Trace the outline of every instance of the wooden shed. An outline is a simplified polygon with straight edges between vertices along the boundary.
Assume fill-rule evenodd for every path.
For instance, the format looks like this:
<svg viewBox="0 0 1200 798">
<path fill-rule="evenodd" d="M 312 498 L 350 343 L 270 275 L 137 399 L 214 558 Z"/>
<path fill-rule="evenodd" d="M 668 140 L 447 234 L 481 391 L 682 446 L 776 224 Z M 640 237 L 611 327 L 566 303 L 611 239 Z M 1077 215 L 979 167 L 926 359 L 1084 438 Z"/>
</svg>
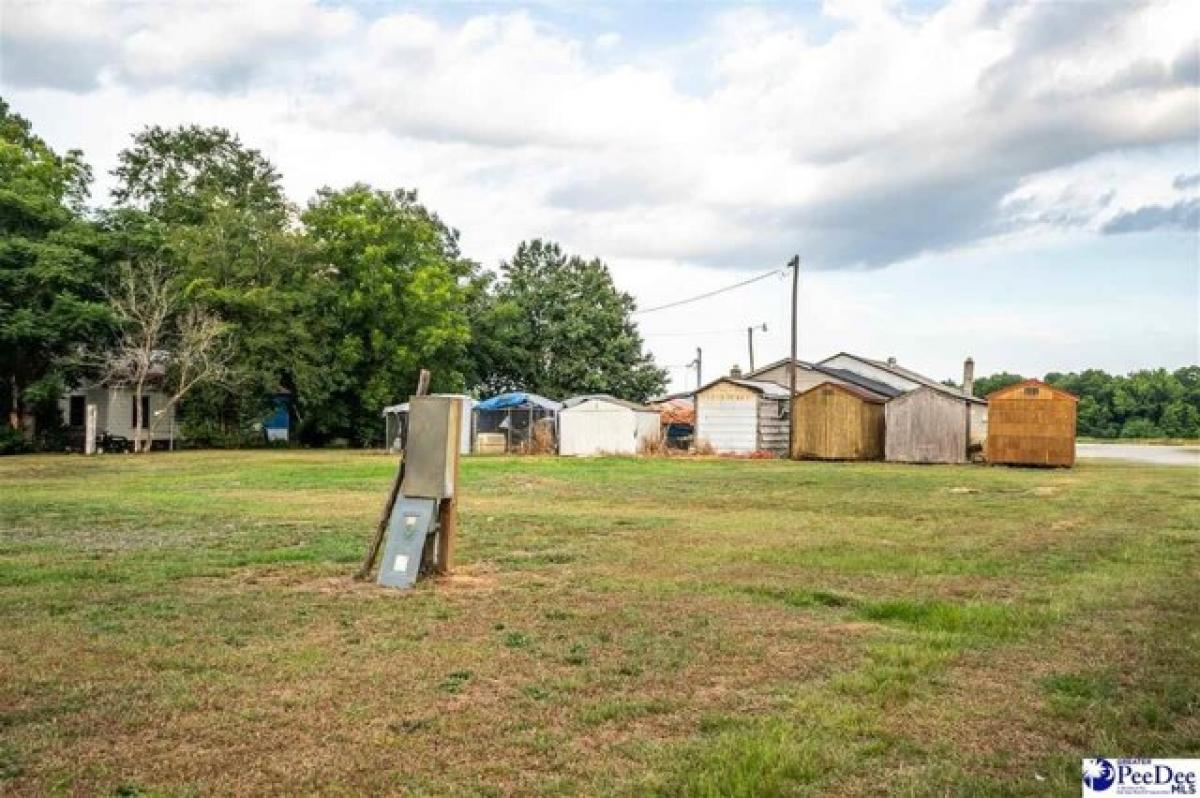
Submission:
<svg viewBox="0 0 1200 798">
<path fill-rule="evenodd" d="M 774 383 L 727 377 L 723 377 L 697 390 L 695 397 L 696 422 L 695 427 L 695 440 L 698 445 L 706 443 L 719 453 L 749 454 L 760 451 L 768 451 L 778 457 L 787 456 L 788 428 L 787 389 Z"/>
<path fill-rule="evenodd" d="M 791 455 L 793 459 L 852 460 L 879 460 L 884 456 L 885 408 L 886 397 L 856 386 L 832 382 L 821 383 L 793 397 L 793 446 Z"/>
<path fill-rule="evenodd" d="M 1077 397 L 1037 380 L 1027 380 L 992 392 L 988 397 L 989 412 L 986 457 L 989 462 L 1003 464 L 1071 467 L 1075 460 L 1076 414 Z"/>
<path fill-rule="evenodd" d="M 921 386 L 888 401 L 885 407 L 885 459 L 894 462 L 925 463 L 967 463 L 969 416 L 972 403 L 928 386 Z"/>
</svg>

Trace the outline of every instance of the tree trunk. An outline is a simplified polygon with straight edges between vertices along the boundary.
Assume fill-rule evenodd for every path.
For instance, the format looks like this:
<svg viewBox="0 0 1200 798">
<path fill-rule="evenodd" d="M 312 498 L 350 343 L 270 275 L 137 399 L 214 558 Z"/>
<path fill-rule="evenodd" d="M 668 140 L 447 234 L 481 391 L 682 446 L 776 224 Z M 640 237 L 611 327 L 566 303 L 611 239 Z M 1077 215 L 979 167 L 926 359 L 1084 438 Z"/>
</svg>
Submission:
<svg viewBox="0 0 1200 798">
<path fill-rule="evenodd" d="M 133 449 L 135 453 L 144 452 L 142 429 L 146 422 L 142 417 L 142 403 L 141 399 L 144 386 L 143 380 L 139 380 L 135 383 L 134 400 L 134 427 L 133 434 L 134 440 Z"/>
<path fill-rule="evenodd" d="M 15 375 L 10 378 L 11 402 L 9 416 L 9 424 L 11 428 L 20 431 L 22 428 L 21 421 L 20 398 L 20 391 L 16 376 Z"/>
</svg>

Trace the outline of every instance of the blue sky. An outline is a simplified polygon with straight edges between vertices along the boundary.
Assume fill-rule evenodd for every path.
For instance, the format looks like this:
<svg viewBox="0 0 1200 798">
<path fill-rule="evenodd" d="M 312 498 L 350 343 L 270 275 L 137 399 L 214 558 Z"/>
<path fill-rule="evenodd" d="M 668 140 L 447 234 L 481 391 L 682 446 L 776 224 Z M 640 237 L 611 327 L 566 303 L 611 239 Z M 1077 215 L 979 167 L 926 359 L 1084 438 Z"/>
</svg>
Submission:
<svg viewBox="0 0 1200 798">
<path fill-rule="evenodd" d="M 194 123 L 230 126 L 280 166 L 289 195 L 300 205 L 320 186 L 354 182 L 412 188 L 462 234 L 465 253 L 493 269 L 525 237 L 552 237 L 573 252 L 606 260 L 620 285 L 647 307 L 738 281 L 802 255 L 801 355 L 815 359 L 842 349 L 898 360 L 939 377 L 956 376 L 969 353 L 981 372 L 1172 367 L 1199 361 L 1200 87 L 1196 6 L 1189 1 L 1086 3 L 956 0 L 938 5 L 849 0 L 802 3 L 339 3 L 287 0 L 254 3 L 93 3 L 1 1 L 0 91 L 57 148 L 80 147 L 97 167 L 96 201 L 104 202 L 116 154 L 141 125 Z M 760 362 L 786 353 L 786 286 L 774 280 L 684 308 L 640 317 L 650 348 L 664 365 L 684 364 L 703 346 L 708 378 L 746 361 L 744 327 L 767 322 L 757 348 Z"/>
</svg>

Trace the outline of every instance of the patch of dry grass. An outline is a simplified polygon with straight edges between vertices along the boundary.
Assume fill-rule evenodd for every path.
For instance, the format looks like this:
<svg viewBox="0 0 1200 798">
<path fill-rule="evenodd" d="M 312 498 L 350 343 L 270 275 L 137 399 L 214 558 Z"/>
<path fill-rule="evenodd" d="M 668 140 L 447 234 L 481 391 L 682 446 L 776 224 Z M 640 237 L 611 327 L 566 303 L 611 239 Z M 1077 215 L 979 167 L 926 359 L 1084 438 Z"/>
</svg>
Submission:
<svg viewBox="0 0 1200 798">
<path fill-rule="evenodd" d="M 138 793 L 387 792 L 511 794 L 602 793 L 718 794 L 875 793 L 882 781 L 914 794 L 1075 791 L 1079 757 L 1100 750 L 1117 755 L 1176 755 L 1199 749 L 1200 640 L 1194 613 L 1200 594 L 1196 482 L 1185 470 L 1088 463 L 1071 472 L 682 458 L 493 458 L 465 460 L 459 571 L 403 594 L 350 581 L 394 466 L 392 459 L 360 453 L 287 451 L 95 458 L 39 457 L 0 459 L 0 793 Z"/>
</svg>

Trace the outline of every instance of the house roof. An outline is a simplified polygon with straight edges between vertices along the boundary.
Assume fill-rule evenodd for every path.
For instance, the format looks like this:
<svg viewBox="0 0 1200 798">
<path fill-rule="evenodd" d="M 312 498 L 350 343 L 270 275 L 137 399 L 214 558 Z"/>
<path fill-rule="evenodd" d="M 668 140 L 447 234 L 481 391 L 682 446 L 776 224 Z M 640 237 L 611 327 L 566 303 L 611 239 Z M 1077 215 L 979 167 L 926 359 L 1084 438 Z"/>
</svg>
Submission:
<svg viewBox="0 0 1200 798">
<path fill-rule="evenodd" d="M 817 366 L 813 370 L 835 377 L 850 384 L 886 398 L 893 398 L 903 393 L 900 389 L 855 373 L 848 370 L 822 366 Z"/>
<path fill-rule="evenodd" d="M 806 371 L 819 373 L 835 377 L 840 380 L 866 389 L 889 398 L 899 395 L 902 391 L 886 384 L 844 369 L 840 369 L 811 363 L 797 359 L 796 363 L 797 367 Z M 744 376 L 751 378 L 755 376 L 788 364 L 791 358 L 783 358 L 753 371 Z"/>
<path fill-rule="evenodd" d="M 1027 379 L 1020 382 L 994 390 L 988 394 L 988 399 L 1002 394 L 1011 392 L 1018 388 L 1033 386 L 1046 389 L 1059 396 L 1078 402 L 1078 397 L 1066 391 L 1039 380 L 1035 379 Z"/>
<path fill-rule="evenodd" d="M 736 384 L 751 389 L 767 398 L 776 399 L 788 399 L 789 392 L 787 388 L 772 382 L 729 377 L 725 376 L 712 381 L 694 391 L 697 394 L 712 387 L 718 383 L 725 382 Z"/>
<path fill-rule="evenodd" d="M 962 399 L 981 404 L 986 403 L 986 400 L 966 393 L 959 388 L 946 385 L 938 381 L 894 363 L 868 358 L 843 351 L 822 360 L 817 366 L 821 366 L 837 357 L 844 356 L 885 371 L 907 380 L 927 386 L 946 394 Z"/>
<path fill-rule="evenodd" d="M 828 386 L 850 394 L 864 401 L 876 404 L 885 404 L 890 397 L 882 395 L 856 385 L 843 383 L 827 380 L 797 394 L 797 396 L 803 396 Z"/>
<path fill-rule="evenodd" d="M 569 409 L 575 407 L 588 401 L 598 401 L 610 403 L 636 411 L 643 412 L 653 412 L 654 408 L 634 402 L 618 398 L 608 394 L 585 394 L 571 397 L 562 401 L 562 409 Z"/>
<path fill-rule="evenodd" d="M 745 374 L 743 378 L 753 378 L 763 373 L 788 364 L 791 359 L 786 357 L 753 370 Z M 796 363 L 798 367 L 810 370 L 814 369 L 814 364 L 797 359 Z"/>
</svg>

